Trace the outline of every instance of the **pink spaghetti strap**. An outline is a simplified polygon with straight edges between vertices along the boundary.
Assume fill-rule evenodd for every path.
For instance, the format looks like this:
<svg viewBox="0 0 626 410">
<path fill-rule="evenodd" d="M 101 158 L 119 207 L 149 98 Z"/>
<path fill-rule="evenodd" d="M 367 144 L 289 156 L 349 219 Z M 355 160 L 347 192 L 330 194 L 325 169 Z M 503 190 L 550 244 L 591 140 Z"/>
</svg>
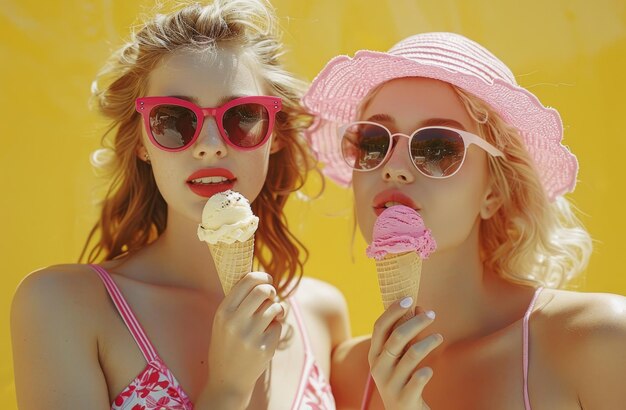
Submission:
<svg viewBox="0 0 626 410">
<path fill-rule="evenodd" d="M 299 307 L 294 297 L 290 297 L 289 301 L 294 313 L 294 315 L 302 340 L 305 352 L 304 364 L 303 364 L 300 376 L 300 381 L 298 387 L 291 409 L 294 410 L 299 409 L 304 396 L 308 381 L 308 372 L 313 362 L 311 349 L 307 331 L 306 330 Z"/>
<path fill-rule="evenodd" d="M 301 335 L 306 354 L 308 355 L 312 354 L 308 334 L 306 328 L 304 324 L 300 310 L 298 305 L 296 302 L 295 297 L 290 297 L 289 300 L 292 307 L 299 331 Z"/>
<path fill-rule="evenodd" d="M 372 376 L 368 372 L 368 376 L 360 408 L 362 410 L 366 410 L 369 406 L 373 392 L 374 385 Z"/>
<path fill-rule="evenodd" d="M 109 273 L 99 265 L 91 264 L 90 266 L 99 276 L 103 282 L 114 304 L 146 360 L 149 363 L 158 357 L 156 351 L 124 298 L 118 287 L 112 279 Z"/>
<path fill-rule="evenodd" d="M 529 397 L 528 386 L 529 355 L 529 322 L 534 306 L 543 287 L 536 288 L 536 290 L 523 319 L 523 387 L 525 410 L 530 410 L 531 409 Z"/>
</svg>

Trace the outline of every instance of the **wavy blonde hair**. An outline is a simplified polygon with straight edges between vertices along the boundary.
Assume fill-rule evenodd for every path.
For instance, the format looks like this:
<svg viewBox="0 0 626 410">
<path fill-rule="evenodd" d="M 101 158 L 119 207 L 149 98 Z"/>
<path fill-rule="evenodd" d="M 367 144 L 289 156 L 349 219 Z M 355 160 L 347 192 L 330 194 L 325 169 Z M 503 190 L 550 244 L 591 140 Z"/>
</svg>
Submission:
<svg viewBox="0 0 626 410">
<path fill-rule="evenodd" d="M 306 85 L 284 70 L 280 60 L 283 48 L 278 34 L 275 14 L 270 4 L 263 0 L 217 0 L 210 4 L 189 3 L 169 13 L 156 15 L 132 34 L 130 40 L 113 55 L 94 81 L 92 96 L 100 112 L 112 122 L 103 139 L 104 148 L 95 152 L 91 160 L 97 168 L 109 170 L 111 183 L 103 201 L 100 219 L 91 230 L 80 257 L 90 262 L 114 259 L 143 248 L 166 230 L 167 205 L 157 188 L 150 165 L 138 159 L 136 153 L 141 140 L 142 121 L 134 106 L 135 99 L 144 95 L 151 70 L 166 56 L 180 50 L 193 50 L 213 54 L 222 47 L 236 46 L 252 57 L 269 94 L 282 97 L 283 110 L 277 114 L 273 140 L 281 148 L 270 156 L 267 178 L 259 195 L 252 205 L 253 211 L 260 218 L 255 244 L 255 262 L 268 272 L 272 273 L 280 295 L 286 296 L 299 281 L 308 253 L 303 245 L 290 231 L 283 211 L 290 194 L 303 186 L 308 171 L 315 168 L 315 163 L 302 136 L 303 130 L 310 125 L 312 117 L 300 106 L 300 98 Z"/>
<path fill-rule="evenodd" d="M 574 213 L 569 201 L 561 196 L 550 202 L 530 156 L 517 129 L 505 122 L 500 115 L 479 98 L 457 87 L 452 85 L 471 117 L 478 122 L 479 135 L 504 153 L 505 159 L 489 156 L 488 165 L 494 192 L 503 202 L 494 216 L 481 222 L 480 231 L 481 255 L 485 268 L 512 282 L 534 286 L 539 285 L 554 288 L 563 288 L 586 268 L 592 249 L 592 242 L 590 236 Z"/>
</svg>

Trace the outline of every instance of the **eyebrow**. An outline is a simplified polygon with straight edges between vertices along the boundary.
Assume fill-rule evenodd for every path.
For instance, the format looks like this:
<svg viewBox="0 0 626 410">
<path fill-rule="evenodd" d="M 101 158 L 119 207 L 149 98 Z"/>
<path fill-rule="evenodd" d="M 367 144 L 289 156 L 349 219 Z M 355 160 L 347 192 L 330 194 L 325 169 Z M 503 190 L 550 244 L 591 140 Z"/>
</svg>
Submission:
<svg viewBox="0 0 626 410">
<path fill-rule="evenodd" d="M 418 128 L 421 128 L 431 126 L 447 126 L 458 129 L 463 130 L 467 129 L 459 122 L 455 120 L 446 118 L 430 118 L 420 122 Z M 382 114 L 375 114 L 369 117 L 366 121 L 378 122 L 382 123 L 395 124 L 395 119 L 390 115 L 380 113 Z"/>
<path fill-rule="evenodd" d="M 386 114 L 376 114 L 371 116 L 365 121 L 380 122 L 395 123 L 395 120 L 390 115 Z"/>
<path fill-rule="evenodd" d="M 180 95 L 170 95 L 167 97 L 171 97 L 180 99 L 185 100 L 191 102 L 196 105 L 200 106 L 199 102 L 197 98 L 188 96 Z M 220 99 L 218 105 L 219 106 L 220 106 L 234 99 L 239 98 L 246 96 L 247 95 L 229 95 L 231 96 L 226 96 Z"/>
<path fill-rule="evenodd" d="M 420 127 L 435 126 L 437 125 L 442 126 L 447 126 L 458 129 L 463 130 L 467 130 L 461 123 L 457 121 L 452 119 L 442 118 L 431 118 L 420 123 Z"/>
</svg>

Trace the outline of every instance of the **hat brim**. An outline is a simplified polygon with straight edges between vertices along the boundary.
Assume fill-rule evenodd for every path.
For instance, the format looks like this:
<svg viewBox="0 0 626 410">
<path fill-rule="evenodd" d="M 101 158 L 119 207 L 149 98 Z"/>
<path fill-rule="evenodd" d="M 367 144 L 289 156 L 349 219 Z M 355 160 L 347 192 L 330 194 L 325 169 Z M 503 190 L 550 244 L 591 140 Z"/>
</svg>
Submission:
<svg viewBox="0 0 626 410">
<path fill-rule="evenodd" d="M 536 170 L 550 200 L 573 190 L 575 185 L 578 166 L 576 158 L 561 142 L 563 129 L 560 115 L 556 110 L 543 106 L 535 96 L 525 89 L 497 79 L 492 82 L 472 74 L 466 73 L 457 64 L 454 69 L 446 66 L 445 61 L 438 61 L 438 65 L 433 65 L 431 61 L 421 64 L 419 59 L 407 58 L 374 51 L 363 50 L 356 53 L 354 57 L 338 56 L 331 60 L 315 79 L 303 99 L 304 105 L 318 117 L 306 134 L 319 160 L 325 164 L 324 173 L 341 186 L 347 186 L 352 178 L 352 172 L 341 156 L 340 143 L 336 130 L 338 126 L 355 120 L 359 103 L 375 87 L 389 80 L 406 77 L 426 77 L 450 83 L 476 96 L 491 106 L 508 123 L 518 129 L 531 156 L 535 162 Z"/>
</svg>

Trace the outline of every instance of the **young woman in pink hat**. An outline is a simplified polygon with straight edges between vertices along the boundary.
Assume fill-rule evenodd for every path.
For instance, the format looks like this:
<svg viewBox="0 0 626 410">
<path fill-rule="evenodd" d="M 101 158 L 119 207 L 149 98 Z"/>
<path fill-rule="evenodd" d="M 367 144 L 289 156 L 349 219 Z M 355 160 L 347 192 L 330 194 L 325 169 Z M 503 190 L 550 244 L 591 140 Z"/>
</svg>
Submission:
<svg viewBox="0 0 626 410">
<path fill-rule="evenodd" d="M 585 268 L 591 251 L 591 239 L 575 216 L 565 195 L 575 188 L 577 160 L 562 144 L 562 125 L 558 111 L 543 106 L 534 95 L 517 85 L 511 71 L 485 48 L 459 34 L 429 33 L 410 37 L 396 44 L 389 52 L 358 51 L 353 58 L 341 56 L 331 60 L 314 81 L 303 102 L 319 119 L 308 135 L 331 180 L 353 187 L 359 228 L 369 242 L 377 215 L 390 206 L 402 204 L 419 211 L 437 243 L 437 249 L 423 264 L 418 300 L 408 298 L 391 305 L 375 322 L 371 338 L 351 340 L 335 351 L 332 384 L 339 407 L 379 409 L 500 409 L 623 408 L 626 398 L 622 377 L 626 371 L 626 299 L 618 295 L 577 293 L 560 289 Z M 412 308 L 417 315 L 396 327 L 398 320 Z"/>
<path fill-rule="evenodd" d="M 94 98 L 101 113 L 112 121 L 105 146 L 94 155 L 95 164 L 111 172 L 112 184 L 103 202 L 102 213 L 85 248 L 89 264 L 66 264 L 43 268 L 24 279 L 14 297 L 11 319 L 17 401 L 21 410 L 168 409 L 335 409 L 329 384 L 330 350 L 349 335 L 344 299 L 336 289 L 320 281 L 301 277 L 306 251 L 290 231 L 283 211 L 290 194 L 300 188 L 313 162 L 301 133 L 312 118 L 300 107 L 302 84 L 282 67 L 280 56 L 283 52 L 272 7 L 264 0 L 217 0 L 209 4 L 190 2 L 148 20 L 111 59 L 94 86 Z M 225 296 L 207 244 L 198 240 L 197 231 L 207 199 L 230 188 L 248 197 L 259 220 L 255 241 L 256 267 L 267 272 L 250 272 Z"/>
</svg>

